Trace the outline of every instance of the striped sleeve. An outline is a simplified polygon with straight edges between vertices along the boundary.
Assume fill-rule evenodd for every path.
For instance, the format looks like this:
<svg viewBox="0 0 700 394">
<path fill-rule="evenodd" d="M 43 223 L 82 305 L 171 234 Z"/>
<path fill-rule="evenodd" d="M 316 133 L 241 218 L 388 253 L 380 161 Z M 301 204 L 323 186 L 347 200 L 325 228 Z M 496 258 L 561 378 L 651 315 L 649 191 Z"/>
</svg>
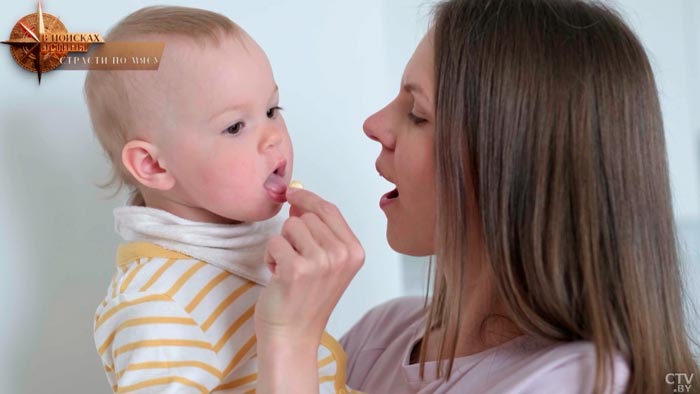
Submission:
<svg viewBox="0 0 700 394">
<path fill-rule="evenodd" d="M 178 393 L 209 393 L 220 384 L 222 379 L 221 364 L 212 344 L 195 320 L 177 303 L 169 296 L 165 294 L 143 292 L 131 295 L 123 294 L 112 300 L 103 310 L 100 317 L 95 321 L 95 340 L 98 351 L 107 371 L 112 371 L 112 388 L 115 393 L 160 393 L 165 394 Z"/>
</svg>

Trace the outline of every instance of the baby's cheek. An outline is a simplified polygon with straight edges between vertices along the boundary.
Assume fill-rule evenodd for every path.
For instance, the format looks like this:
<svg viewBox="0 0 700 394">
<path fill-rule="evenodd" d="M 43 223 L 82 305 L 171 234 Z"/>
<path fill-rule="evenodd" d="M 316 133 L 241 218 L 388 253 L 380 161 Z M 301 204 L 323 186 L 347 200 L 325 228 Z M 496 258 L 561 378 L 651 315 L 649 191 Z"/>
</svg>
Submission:
<svg viewBox="0 0 700 394">
<path fill-rule="evenodd" d="M 230 162 L 220 166 L 211 169 L 203 179 L 209 189 L 214 191 L 222 197 L 243 196 L 249 194 L 256 184 L 255 173 L 246 163 L 238 161 L 239 162 Z"/>
</svg>

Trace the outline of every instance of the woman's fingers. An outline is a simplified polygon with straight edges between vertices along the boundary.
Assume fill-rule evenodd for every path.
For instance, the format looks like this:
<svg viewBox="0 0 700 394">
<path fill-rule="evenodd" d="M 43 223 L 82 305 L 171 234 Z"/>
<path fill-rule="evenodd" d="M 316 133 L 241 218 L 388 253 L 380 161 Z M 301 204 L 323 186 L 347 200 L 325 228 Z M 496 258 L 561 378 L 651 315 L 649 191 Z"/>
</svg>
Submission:
<svg viewBox="0 0 700 394">
<path fill-rule="evenodd" d="M 291 202 L 299 215 L 288 218 L 283 227 L 280 236 L 273 237 L 268 241 L 265 259 L 274 269 L 272 277 L 259 297 L 256 308 L 256 336 L 273 341 L 277 338 L 316 342 L 320 340 L 324 328 L 333 309 L 364 260 L 364 251 L 345 221 L 335 207 L 312 193 L 300 190 L 289 194 Z"/>
<path fill-rule="evenodd" d="M 299 255 L 284 237 L 277 235 L 268 240 L 264 256 L 264 261 L 272 273 L 276 275 L 277 269 L 277 262 L 280 261 L 284 262 L 293 260 Z"/>
<path fill-rule="evenodd" d="M 309 229 L 302 219 L 295 217 L 290 217 L 284 224 L 281 231 L 281 235 L 288 240 L 291 246 L 301 255 L 308 257 L 317 257 L 320 249 L 316 241 L 309 230 Z"/>
<path fill-rule="evenodd" d="M 353 261 L 364 260 L 364 252 L 358 240 L 341 214 L 336 206 L 324 200 L 315 194 L 305 189 L 300 189 L 290 188 L 287 192 L 287 200 L 291 204 L 290 213 L 298 216 L 302 216 L 306 213 L 312 213 L 319 217 L 320 219 L 340 241 L 346 245 Z"/>
<path fill-rule="evenodd" d="M 330 228 L 314 213 L 305 213 L 299 217 L 303 221 L 310 233 L 321 249 L 326 250 L 342 246 L 342 242 L 338 239 Z"/>
<path fill-rule="evenodd" d="M 336 206 L 325 200 L 313 193 L 305 189 L 291 188 L 287 190 L 287 200 L 293 208 L 291 210 L 297 218 L 305 213 L 314 213 L 334 231 L 338 237 L 345 241 L 354 241 L 354 236 Z M 348 233 L 353 237 L 347 240 Z"/>
</svg>

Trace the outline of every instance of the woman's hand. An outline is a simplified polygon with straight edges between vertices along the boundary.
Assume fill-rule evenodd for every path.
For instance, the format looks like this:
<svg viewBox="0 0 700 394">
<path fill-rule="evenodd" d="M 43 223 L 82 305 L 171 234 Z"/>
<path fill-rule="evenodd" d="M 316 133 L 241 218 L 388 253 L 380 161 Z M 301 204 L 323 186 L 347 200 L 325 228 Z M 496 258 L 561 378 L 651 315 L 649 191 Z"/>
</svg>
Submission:
<svg viewBox="0 0 700 394">
<path fill-rule="evenodd" d="M 337 208 L 309 191 L 300 189 L 287 189 L 287 199 L 291 205 L 289 218 L 284 224 L 280 236 L 275 236 L 268 242 L 265 258 L 273 277 L 258 299 L 255 314 L 255 321 L 259 361 L 258 393 L 288 392 L 311 393 L 318 391 L 317 362 L 317 352 L 321 337 L 331 313 L 353 277 L 364 262 L 364 250 Z"/>
</svg>

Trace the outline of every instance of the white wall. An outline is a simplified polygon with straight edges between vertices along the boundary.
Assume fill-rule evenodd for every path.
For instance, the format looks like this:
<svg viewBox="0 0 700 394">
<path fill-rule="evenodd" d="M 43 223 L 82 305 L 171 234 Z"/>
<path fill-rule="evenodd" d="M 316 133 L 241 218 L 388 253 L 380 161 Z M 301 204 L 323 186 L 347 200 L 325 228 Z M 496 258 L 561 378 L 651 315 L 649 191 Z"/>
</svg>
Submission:
<svg viewBox="0 0 700 394">
<path fill-rule="evenodd" d="M 0 309 L 5 317 L 0 322 L 0 378 L 3 393 L 109 393 L 92 341 L 92 321 L 95 307 L 102 298 L 112 272 L 117 239 L 112 230 L 111 209 L 121 204 L 124 199 L 103 200 L 104 193 L 92 185 L 107 175 L 107 166 L 92 135 L 81 92 L 84 71 L 56 71 L 43 75 L 41 87 L 36 85 L 36 76 L 17 67 L 6 49 L 0 49 L 0 238 Z M 403 68 L 425 28 L 428 7 L 425 0 L 311 0 L 295 1 L 267 0 L 230 2 L 208 0 L 200 1 L 167 1 L 172 4 L 192 5 L 224 13 L 244 27 L 268 52 L 279 84 L 285 116 L 295 144 L 297 162 L 295 174 L 306 186 L 338 204 L 366 247 L 367 263 L 342 300 L 328 327 L 333 334 L 339 335 L 373 305 L 403 293 L 421 291 L 411 284 L 421 276 L 421 265 L 406 266 L 384 241 L 385 219 L 378 207 L 378 198 L 388 186 L 375 174 L 373 162 L 380 149 L 362 135 L 361 125 L 365 117 L 388 102 L 395 94 Z M 700 38 L 696 38 L 692 55 L 684 44 L 684 32 L 698 32 L 690 28 L 686 8 L 695 0 L 658 2 L 631 0 L 622 1 L 655 58 L 669 134 L 669 147 L 678 219 L 692 227 L 700 215 L 698 147 L 698 121 L 689 104 L 700 101 L 698 80 L 688 68 L 693 61 L 697 69 Z M 44 0 L 44 11 L 58 16 L 71 32 L 105 31 L 119 19 L 137 8 L 163 1 L 90 2 L 85 0 Z M 3 3 L 0 31 L 8 32 L 19 18 L 36 10 L 33 0 Z M 697 233 L 691 244 L 698 245 Z"/>
</svg>

